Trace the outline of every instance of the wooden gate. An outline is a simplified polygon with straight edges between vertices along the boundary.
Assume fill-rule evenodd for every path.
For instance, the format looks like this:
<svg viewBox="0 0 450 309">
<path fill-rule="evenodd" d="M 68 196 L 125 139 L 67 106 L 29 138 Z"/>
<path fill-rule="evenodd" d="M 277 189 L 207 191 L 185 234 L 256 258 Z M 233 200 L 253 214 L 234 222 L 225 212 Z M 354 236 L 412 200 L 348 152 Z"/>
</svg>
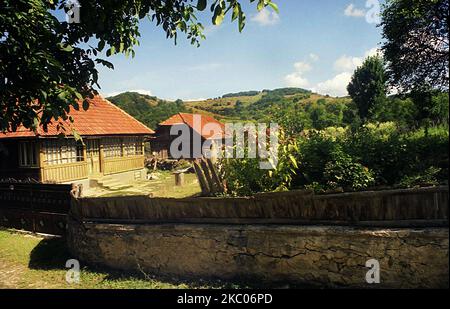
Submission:
<svg viewBox="0 0 450 309">
<path fill-rule="evenodd" d="M 55 184 L 17 183 L 0 183 L 0 225 L 6 227 L 27 230 L 27 231 L 57 235 L 64 235 L 66 228 L 66 216 L 70 208 L 71 192 L 72 185 Z"/>
</svg>

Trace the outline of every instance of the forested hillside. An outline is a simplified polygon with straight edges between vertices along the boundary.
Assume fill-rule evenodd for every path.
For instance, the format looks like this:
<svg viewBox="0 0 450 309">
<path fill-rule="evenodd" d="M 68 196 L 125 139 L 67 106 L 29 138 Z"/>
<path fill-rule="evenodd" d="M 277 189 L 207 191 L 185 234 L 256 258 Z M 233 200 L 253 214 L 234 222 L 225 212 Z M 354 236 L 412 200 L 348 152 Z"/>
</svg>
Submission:
<svg viewBox="0 0 450 309">
<path fill-rule="evenodd" d="M 320 128 L 332 125 L 341 125 L 344 120 L 344 111 L 350 108 L 350 100 L 346 98 L 335 98 L 312 93 L 300 88 L 280 88 L 280 89 L 256 91 L 247 91 L 226 94 L 221 97 L 199 101 L 184 102 L 180 100 L 174 101 L 163 100 L 156 97 L 133 92 L 125 92 L 107 99 L 123 109 L 131 115 L 152 128 L 173 114 L 180 112 L 190 112 L 210 115 L 225 122 L 242 120 L 267 122 L 274 121 L 276 115 L 278 121 L 285 117 L 284 113 L 279 113 L 284 110 L 291 114 L 291 109 L 304 112 L 313 121 L 307 121 L 306 126 Z"/>
<path fill-rule="evenodd" d="M 142 94 L 135 92 L 126 92 L 115 96 L 106 98 L 110 101 L 115 104 L 140 121 L 152 129 L 156 128 L 157 124 L 175 114 L 181 112 L 187 112 L 188 110 L 181 100 L 178 100 L 173 102 L 159 99 L 156 97 Z"/>
<path fill-rule="evenodd" d="M 179 112 L 190 112 L 210 115 L 223 122 L 236 121 L 269 122 L 276 122 L 283 126 L 290 133 L 298 133 L 306 129 L 324 129 L 328 127 L 343 127 L 351 125 L 356 126 L 360 124 L 358 109 L 350 97 L 333 97 L 320 95 L 300 88 L 282 88 L 274 90 L 246 91 L 233 94 L 226 94 L 218 98 L 196 101 L 184 102 L 180 100 L 174 101 L 168 101 L 135 92 L 126 92 L 108 99 L 151 128 L 155 128 L 158 123 Z M 400 125 L 413 123 L 420 118 L 420 113 L 412 98 L 403 96 L 390 96 L 371 111 L 371 120 L 381 122 L 394 121 Z M 442 122 L 448 100 L 448 94 L 437 95 L 433 97 L 438 114 L 433 121 Z"/>
</svg>

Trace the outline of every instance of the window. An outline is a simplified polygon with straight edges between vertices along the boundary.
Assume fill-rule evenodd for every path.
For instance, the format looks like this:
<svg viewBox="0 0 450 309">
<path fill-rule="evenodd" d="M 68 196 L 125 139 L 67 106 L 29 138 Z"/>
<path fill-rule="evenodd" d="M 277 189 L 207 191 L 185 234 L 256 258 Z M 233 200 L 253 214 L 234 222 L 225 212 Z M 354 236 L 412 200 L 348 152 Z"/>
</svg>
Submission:
<svg viewBox="0 0 450 309">
<path fill-rule="evenodd" d="M 142 144 L 140 139 L 138 139 L 135 143 L 135 154 L 138 155 L 142 155 L 143 153 L 143 149 Z"/>
<path fill-rule="evenodd" d="M 45 161 L 47 165 L 65 164 L 77 162 L 84 161 L 83 143 L 70 139 L 63 140 L 57 139 L 59 140 L 49 140 L 44 142 Z"/>
<path fill-rule="evenodd" d="M 141 155 L 143 154 L 142 147 L 142 143 L 140 138 L 134 137 L 130 137 L 128 138 L 124 138 L 124 156 L 130 156 Z"/>
<path fill-rule="evenodd" d="M 105 141 L 103 149 L 104 150 L 104 154 L 106 158 L 117 157 L 121 157 L 122 155 L 122 142 L 120 138 L 106 138 Z"/>
<path fill-rule="evenodd" d="M 103 145 L 104 154 L 106 158 L 117 157 L 134 156 L 143 154 L 142 145 L 142 139 L 138 137 L 126 137 L 124 138 L 109 138 L 105 139 L 104 146 Z"/>
<path fill-rule="evenodd" d="M 34 167 L 38 165 L 38 158 L 36 146 L 36 142 L 32 142 L 26 141 L 28 142 L 20 142 L 19 145 L 19 165 L 23 167 Z"/>
</svg>

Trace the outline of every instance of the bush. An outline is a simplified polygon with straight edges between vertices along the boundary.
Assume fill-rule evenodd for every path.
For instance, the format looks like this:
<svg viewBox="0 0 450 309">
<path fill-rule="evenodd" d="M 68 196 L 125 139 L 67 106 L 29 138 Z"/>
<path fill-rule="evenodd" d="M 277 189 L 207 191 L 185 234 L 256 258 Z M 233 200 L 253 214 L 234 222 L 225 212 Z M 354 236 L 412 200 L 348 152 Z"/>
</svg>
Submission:
<svg viewBox="0 0 450 309">
<path fill-rule="evenodd" d="M 354 132 L 348 129 L 330 128 L 320 131 L 313 130 L 305 131 L 297 137 L 288 139 L 280 138 L 279 159 L 276 169 L 269 171 L 259 169 L 259 159 L 229 159 L 224 166 L 225 178 L 229 184 L 230 191 L 235 195 L 248 195 L 258 192 L 278 190 L 286 190 L 298 188 L 311 188 L 317 191 L 341 188 L 345 190 L 364 190 L 372 186 L 397 185 L 408 187 L 419 185 L 435 185 L 441 183 L 448 183 L 448 173 L 449 157 L 448 153 L 449 141 L 448 128 L 444 126 L 429 128 L 427 135 L 424 129 L 420 129 L 413 132 L 403 133 L 398 131 L 395 123 L 390 122 L 365 125 Z"/>
<path fill-rule="evenodd" d="M 327 188 L 332 189 L 340 187 L 347 191 L 348 190 L 363 190 L 374 184 L 375 180 L 369 169 L 354 161 L 352 157 L 340 151 L 332 155 L 335 157 L 334 161 L 331 161 L 326 164 L 324 172 L 324 176 L 327 182 Z"/>
<path fill-rule="evenodd" d="M 358 160 L 363 165 L 369 167 L 372 171 L 378 185 L 394 184 L 400 180 L 408 164 L 405 160 L 408 153 L 407 145 L 401 135 L 395 128 L 395 124 L 388 123 L 375 125 L 371 124 L 361 127 L 357 132 L 348 134 L 343 143 L 343 147 L 345 152 Z"/>
<path fill-rule="evenodd" d="M 291 181 L 298 168 L 297 162 L 293 154 L 298 153 L 298 146 L 296 141 L 291 139 L 285 139 L 283 132 L 280 132 L 279 138 L 280 144 L 278 151 L 278 160 L 274 169 L 269 170 L 260 168 L 261 158 L 247 158 L 247 152 L 245 152 L 245 158 L 239 159 L 230 159 L 222 158 L 219 162 L 218 167 L 222 178 L 226 180 L 228 194 L 235 196 L 247 196 L 258 192 L 277 191 L 287 190 L 291 188 Z"/>
<path fill-rule="evenodd" d="M 400 185 L 403 187 L 411 187 L 423 185 L 437 185 L 439 184 L 438 175 L 441 170 L 442 169 L 434 167 L 430 167 L 421 173 L 414 175 L 410 176 L 406 176 L 400 181 Z"/>
</svg>

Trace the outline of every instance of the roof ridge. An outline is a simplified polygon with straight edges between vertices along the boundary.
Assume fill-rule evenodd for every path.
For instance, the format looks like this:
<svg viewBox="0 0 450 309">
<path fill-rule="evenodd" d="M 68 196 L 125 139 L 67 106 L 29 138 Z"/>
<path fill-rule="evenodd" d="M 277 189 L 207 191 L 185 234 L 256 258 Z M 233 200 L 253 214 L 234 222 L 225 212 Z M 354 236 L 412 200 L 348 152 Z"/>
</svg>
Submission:
<svg viewBox="0 0 450 309">
<path fill-rule="evenodd" d="M 178 114 L 181 118 L 183 122 L 184 123 L 190 127 L 189 123 L 187 122 L 183 116 L 184 113 L 179 112 Z"/>
</svg>

